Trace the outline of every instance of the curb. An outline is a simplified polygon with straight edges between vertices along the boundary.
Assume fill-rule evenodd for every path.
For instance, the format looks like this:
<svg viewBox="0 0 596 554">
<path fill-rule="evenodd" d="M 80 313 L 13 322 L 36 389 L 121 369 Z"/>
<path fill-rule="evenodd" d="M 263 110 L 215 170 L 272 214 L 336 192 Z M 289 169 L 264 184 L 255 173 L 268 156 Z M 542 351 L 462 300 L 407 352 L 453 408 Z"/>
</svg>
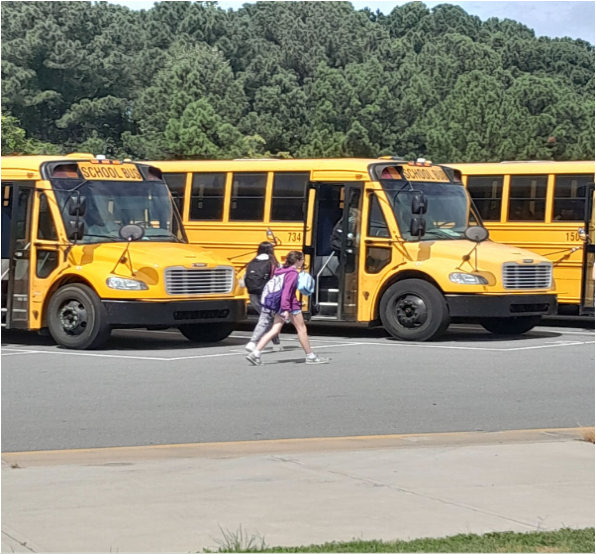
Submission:
<svg viewBox="0 0 596 554">
<path fill-rule="evenodd" d="M 484 445 L 527 443 L 582 441 L 585 433 L 594 431 L 594 427 L 577 427 L 573 428 L 512 430 L 492 432 L 457 432 L 391 435 L 264 440 L 252 441 L 177 444 L 41 451 L 13 452 L 2 452 L 3 471 L 8 471 L 12 464 L 17 463 L 20 468 L 37 466 L 60 465 L 92 465 L 118 462 L 153 461 L 168 459 L 195 458 L 230 458 L 283 453 L 351 451 L 417 448 L 444 446 L 458 447 Z"/>
</svg>

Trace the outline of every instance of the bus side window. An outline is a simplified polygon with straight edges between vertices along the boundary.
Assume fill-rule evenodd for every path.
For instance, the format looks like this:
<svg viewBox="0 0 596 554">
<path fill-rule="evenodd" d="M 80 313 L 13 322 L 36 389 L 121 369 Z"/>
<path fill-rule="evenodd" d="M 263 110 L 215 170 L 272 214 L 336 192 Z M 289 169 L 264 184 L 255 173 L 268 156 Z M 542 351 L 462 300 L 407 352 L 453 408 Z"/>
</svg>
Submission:
<svg viewBox="0 0 596 554">
<path fill-rule="evenodd" d="M 48 204 L 46 193 L 41 193 L 39 199 L 39 210 L 38 227 L 37 238 L 43 240 L 57 240 L 58 238 L 54 221 Z"/>
<path fill-rule="evenodd" d="M 593 175 L 556 175 L 552 219 L 554 221 L 583 221 L 585 216 L 585 199 L 588 183 L 593 182 Z"/>
<path fill-rule="evenodd" d="M 468 176 L 467 183 L 467 189 L 483 221 L 499 221 L 501 218 L 501 210 L 503 187 L 503 176 Z"/>
<path fill-rule="evenodd" d="M 229 218 L 230 221 L 263 221 L 264 217 L 265 196 L 267 177 L 267 173 L 233 173 L 232 194 Z"/>
<path fill-rule="evenodd" d="M 274 176 L 271 207 L 271 221 L 283 221 L 304 222 L 304 202 L 306 186 L 310 177 L 310 173 L 290 173 L 276 172 Z"/>
<path fill-rule="evenodd" d="M 13 182 L 2 182 L 2 204 L 1 227 L 1 258 L 5 260 L 9 258 L 12 209 L 12 204 Z"/>
<path fill-rule="evenodd" d="M 369 209 L 367 227 L 367 236 L 372 237 L 388 238 L 390 235 L 387 223 L 377 197 L 375 193 L 369 195 Z M 392 246 L 376 246 L 366 245 L 365 270 L 367 274 L 375 274 L 379 273 L 391 262 L 392 254 Z"/>
<path fill-rule="evenodd" d="M 180 214 L 183 214 L 187 173 L 163 173 L 162 176 L 172 195 Z"/>
<path fill-rule="evenodd" d="M 508 221 L 545 221 L 545 216 L 546 193 L 548 176 L 527 176 L 511 176 L 508 217 Z"/>
<path fill-rule="evenodd" d="M 369 197 L 369 214 L 367 230 L 367 235 L 370 237 L 379 237 L 388 238 L 390 236 L 387 224 L 376 194 L 371 194 Z"/>
<path fill-rule="evenodd" d="M 197 221 L 221 221 L 223 218 L 223 212 L 225 193 L 226 173 L 195 173 L 193 176 L 189 219 Z"/>
</svg>

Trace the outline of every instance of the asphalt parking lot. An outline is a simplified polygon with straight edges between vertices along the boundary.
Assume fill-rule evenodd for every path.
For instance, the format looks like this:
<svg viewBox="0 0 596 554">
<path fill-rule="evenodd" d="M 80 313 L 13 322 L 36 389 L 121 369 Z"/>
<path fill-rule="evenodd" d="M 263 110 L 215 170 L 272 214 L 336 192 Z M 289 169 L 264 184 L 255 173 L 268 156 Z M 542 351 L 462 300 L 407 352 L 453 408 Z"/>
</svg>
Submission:
<svg viewBox="0 0 596 554">
<path fill-rule="evenodd" d="M 249 326 L 217 345 L 193 346 L 175 330 L 161 331 L 130 330 L 116 331 L 104 351 L 71 351 L 57 347 L 51 340 L 34 334 L 2 333 L 2 447 L 4 451 L 40 450 L 224 441 L 462 431 L 489 431 L 586 426 L 594 426 L 594 332 L 590 329 L 546 326 L 519 337 L 497 337 L 474 325 L 452 326 L 442 342 L 408 343 L 391 340 L 382 330 L 311 325 L 313 350 L 332 360 L 329 365 L 307 367 L 294 333 L 281 336 L 285 352 L 264 354 L 265 366 L 253 367 L 244 358 Z"/>
</svg>

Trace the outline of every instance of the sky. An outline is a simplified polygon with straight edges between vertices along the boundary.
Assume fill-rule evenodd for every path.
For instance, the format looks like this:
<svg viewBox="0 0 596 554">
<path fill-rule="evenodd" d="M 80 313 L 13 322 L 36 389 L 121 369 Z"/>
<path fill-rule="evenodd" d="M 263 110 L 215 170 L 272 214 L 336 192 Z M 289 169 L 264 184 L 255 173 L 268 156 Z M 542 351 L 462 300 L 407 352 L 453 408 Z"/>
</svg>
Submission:
<svg viewBox="0 0 596 554">
<path fill-rule="evenodd" d="M 426 1 L 425 3 L 429 8 L 446 3 L 460 5 L 467 13 L 478 16 L 483 20 L 493 17 L 514 19 L 533 29 L 537 36 L 562 37 L 580 38 L 595 44 L 595 8 L 596 4 L 593 0 L 575 1 L 540 1 Z M 389 13 L 394 6 L 406 3 L 405 1 L 383 1 L 365 0 L 351 2 L 358 9 L 368 7 L 374 11 L 378 9 L 385 13 Z M 149 9 L 154 5 L 154 0 L 132 0 L 126 1 L 112 0 L 112 3 L 124 5 L 134 9 Z M 223 0 L 218 3 L 223 8 L 239 9 L 246 1 Z"/>
</svg>

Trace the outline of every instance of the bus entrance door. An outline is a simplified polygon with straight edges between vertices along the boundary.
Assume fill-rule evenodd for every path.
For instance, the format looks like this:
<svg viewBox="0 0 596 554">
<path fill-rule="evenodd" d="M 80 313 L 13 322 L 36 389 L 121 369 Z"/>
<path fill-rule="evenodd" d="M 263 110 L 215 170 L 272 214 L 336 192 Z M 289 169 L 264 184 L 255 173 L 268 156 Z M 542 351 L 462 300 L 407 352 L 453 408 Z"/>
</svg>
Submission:
<svg viewBox="0 0 596 554">
<path fill-rule="evenodd" d="M 6 295 L 3 299 L 2 308 L 4 319 L 3 326 L 10 328 L 27 329 L 29 325 L 29 290 L 31 247 L 31 220 L 33 196 L 33 183 L 15 182 L 10 193 L 3 192 L 12 196 L 10 213 L 9 254 L 8 267 L 3 269 L 3 281 L 7 270 L 7 286 Z"/>
<path fill-rule="evenodd" d="M 580 315 L 589 315 L 594 316 L 595 310 L 595 193 L 594 182 L 587 187 L 586 209 L 585 216 L 585 241 L 583 263 L 582 290 L 580 310 Z"/>
<path fill-rule="evenodd" d="M 311 266 L 316 288 L 311 308 L 314 319 L 330 319 L 344 321 L 355 321 L 357 317 L 359 244 L 358 237 L 362 207 L 363 183 L 311 183 L 316 192 L 314 196 L 315 209 L 307 212 L 313 219 L 312 227 L 313 231 L 309 244 L 305 244 L 305 253 L 310 254 L 313 261 Z"/>
</svg>

